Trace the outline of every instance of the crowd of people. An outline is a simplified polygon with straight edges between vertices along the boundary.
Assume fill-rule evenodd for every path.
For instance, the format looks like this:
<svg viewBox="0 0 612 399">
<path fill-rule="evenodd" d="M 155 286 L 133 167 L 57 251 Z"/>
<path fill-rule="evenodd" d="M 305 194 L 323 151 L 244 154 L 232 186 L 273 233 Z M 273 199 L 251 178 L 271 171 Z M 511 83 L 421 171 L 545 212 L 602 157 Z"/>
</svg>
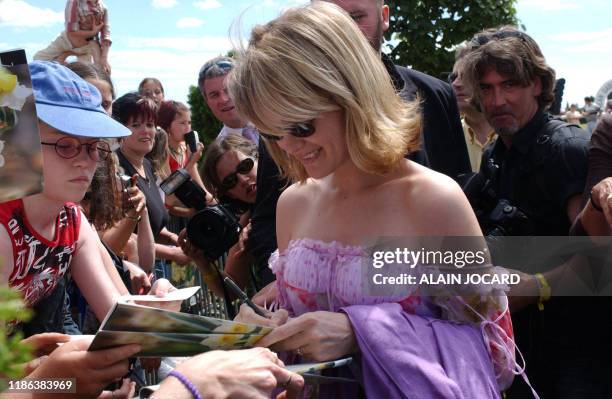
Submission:
<svg viewBox="0 0 612 399">
<path fill-rule="evenodd" d="M 504 266 L 521 276 L 513 286 L 479 286 L 477 293 L 451 290 L 443 296 L 413 285 L 374 294 L 368 291 L 364 265 L 373 265 L 367 237 L 463 237 L 463 249 L 480 248 L 498 236 L 590 236 L 595 247 L 610 246 L 602 237 L 612 236 L 612 114 L 599 111 L 589 96 L 582 111 L 574 107 L 559 119 L 546 112 L 554 99 L 556 74 L 533 38 L 513 26 L 487 29 L 457 46 L 455 62 L 447 83 L 418 71 L 394 64 L 381 50 L 384 32 L 389 28 L 390 8 L 381 0 L 328 0 L 290 9 L 267 24 L 254 27 L 248 44 L 231 57 L 217 57 L 204 63 L 196 79 L 203 99 L 223 127 L 211 145 L 188 146 L 185 135 L 192 131 L 190 108 L 165 97 L 162 81 L 146 76 L 135 89 L 116 98 L 107 56 L 111 44 L 107 10 L 101 1 L 67 1 L 66 30 L 30 64 L 43 155 L 44 191 L 0 205 L 0 252 L 5 258 L 1 282 L 22 293 L 26 305 L 34 310 L 33 320 L 8 325 L 11 334 L 20 331 L 39 356 L 25 368 L 29 379 L 75 378 L 78 396 L 125 399 L 135 395 L 135 383 L 126 378 L 137 344 L 89 352 L 90 339 L 70 340 L 69 335 L 92 334 L 121 294 L 140 293 L 162 296 L 175 289 L 164 277 L 165 263 L 197 265 L 207 287 L 219 296 L 228 296 L 220 277 L 227 274 L 241 287 L 249 287 L 259 311 L 243 304 L 235 320 L 273 328 L 253 349 L 208 352 L 185 360 L 162 382 L 153 397 L 320 398 L 501 398 L 605 398 L 611 396 L 608 327 L 609 301 L 602 297 L 563 297 L 559 293 L 570 262 L 566 258 L 536 271 L 492 253 L 485 255 L 484 266 Z M 220 205 L 230 210 L 242 226 L 238 239 L 228 248 L 223 270 L 190 240 L 185 228 L 196 210 L 160 189 L 161 182 L 181 169 L 202 192 L 202 207 Z M 324 371 L 334 384 L 306 385 L 303 377 L 284 368 L 285 363 L 321 362 L 352 356 L 352 367 Z M 68 51 L 83 57 L 77 62 L 64 64 Z M 155 368 L 160 363 L 141 361 L 143 369 Z M 74 301 L 87 305 L 75 310 Z M 587 130 L 578 126 L 585 117 Z"/>
</svg>

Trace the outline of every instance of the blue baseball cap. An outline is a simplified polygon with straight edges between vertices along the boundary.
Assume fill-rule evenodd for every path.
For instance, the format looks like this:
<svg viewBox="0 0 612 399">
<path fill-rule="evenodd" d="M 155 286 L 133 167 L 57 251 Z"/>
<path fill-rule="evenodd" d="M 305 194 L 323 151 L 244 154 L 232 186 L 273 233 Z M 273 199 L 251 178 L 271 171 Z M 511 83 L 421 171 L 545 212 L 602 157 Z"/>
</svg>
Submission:
<svg viewBox="0 0 612 399">
<path fill-rule="evenodd" d="M 66 134 L 88 137 L 103 138 L 123 137 L 131 134 L 130 130 L 110 117 L 101 106 L 101 95 L 96 87 L 82 79 L 72 71 L 56 62 L 40 61 L 33 61 L 29 66 L 36 107 L 38 118 L 52 127 Z"/>
</svg>

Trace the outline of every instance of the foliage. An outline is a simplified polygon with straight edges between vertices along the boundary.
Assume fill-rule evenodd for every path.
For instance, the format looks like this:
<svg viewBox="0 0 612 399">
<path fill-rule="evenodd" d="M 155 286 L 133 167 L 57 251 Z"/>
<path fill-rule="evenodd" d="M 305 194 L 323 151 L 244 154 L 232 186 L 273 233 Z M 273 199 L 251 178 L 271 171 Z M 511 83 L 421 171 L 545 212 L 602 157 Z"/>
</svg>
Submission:
<svg viewBox="0 0 612 399">
<path fill-rule="evenodd" d="M 518 21 L 516 17 L 515 0 L 387 0 L 390 10 L 390 26 L 387 39 L 394 43 L 399 40 L 398 44 L 393 48 L 391 43 L 386 45 L 392 49 L 391 56 L 397 64 L 411 66 L 415 69 L 437 77 L 442 77 L 445 72 L 451 71 L 454 63 L 454 47 L 484 29 L 509 24 L 517 25 Z"/>
<path fill-rule="evenodd" d="M 223 126 L 221 122 L 217 120 L 206 103 L 198 87 L 194 86 L 189 86 L 188 103 L 191 109 L 192 123 L 192 128 L 198 132 L 200 141 L 207 146 L 214 140 Z"/>
<path fill-rule="evenodd" d="M 7 329 L 8 322 L 13 320 L 26 321 L 31 317 L 31 312 L 24 307 L 20 294 L 12 290 L 6 286 L 0 286 L 0 376 L 8 378 L 19 378 L 23 377 L 23 365 L 27 362 L 31 360 L 31 353 L 30 348 L 20 342 L 23 337 L 19 333 L 9 337 Z M 0 385 L 0 392 L 5 388 Z"/>
</svg>

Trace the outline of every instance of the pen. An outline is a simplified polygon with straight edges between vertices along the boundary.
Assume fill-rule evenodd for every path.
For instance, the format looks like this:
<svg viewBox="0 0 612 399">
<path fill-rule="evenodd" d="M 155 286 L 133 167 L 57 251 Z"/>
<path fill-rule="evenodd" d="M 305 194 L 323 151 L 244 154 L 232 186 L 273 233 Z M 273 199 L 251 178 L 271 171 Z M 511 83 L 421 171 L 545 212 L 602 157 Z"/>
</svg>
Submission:
<svg viewBox="0 0 612 399">
<path fill-rule="evenodd" d="M 247 304 L 251 308 L 253 309 L 255 313 L 263 317 L 267 317 L 265 313 L 256 305 L 250 300 L 245 292 L 240 289 L 232 279 L 226 276 L 222 279 L 226 285 L 242 302 Z"/>
</svg>

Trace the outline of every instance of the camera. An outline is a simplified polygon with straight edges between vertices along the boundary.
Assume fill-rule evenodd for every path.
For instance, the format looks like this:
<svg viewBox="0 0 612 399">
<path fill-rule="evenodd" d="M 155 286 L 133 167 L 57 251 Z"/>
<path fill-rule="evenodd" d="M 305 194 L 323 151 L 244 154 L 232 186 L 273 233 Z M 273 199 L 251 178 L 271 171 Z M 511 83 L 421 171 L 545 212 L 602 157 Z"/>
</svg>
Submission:
<svg viewBox="0 0 612 399">
<path fill-rule="evenodd" d="M 517 207 L 511 204 L 509 200 L 498 197 L 496 190 L 496 183 L 499 172 L 499 166 L 494 163 L 492 159 L 488 159 L 483 172 L 465 174 L 458 177 L 458 181 L 470 203 L 474 211 L 484 235 L 487 236 L 509 236 L 532 235 L 534 230 L 532 222 L 526 214 Z"/>
<path fill-rule="evenodd" d="M 527 215 L 518 208 L 510 204 L 509 200 L 500 199 L 488 216 L 483 229 L 485 236 L 519 236 L 530 235 L 533 231 L 533 227 L 531 222 Z"/>
<path fill-rule="evenodd" d="M 203 251 L 205 257 L 210 260 L 217 259 L 230 249 L 239 240 L 239 235 L 242 229 L 237 217 L 230 211 L 222 205 L 214 205 L 207 207 L 194 215 L 189 221 L 187 225 L 187 237 L 192 244 Z"/>
<path fill-rule="evenodd" d="M 222 205 L 206 206 L 206 194 L 200 186 L 193 182 L 188 172 L 184 169 L 178 169 L 161 183 L 160 187 L 166 195 L 175 195 L 184 204 L 189 207 L 194 208 L 199 211 L 187 223 L 187 237 L 192 244 L 203 251 L 205 257 L 210 260 L 217 259 L 230 249 L 238 240 L 241 229 L 238 219 L 231 209 Z"/>
<path fill-rule="evenodd" d="M 193 182 L 188 172 L 184 169 L 177 169 L 167 178 L 159 186 L 166 195 L 170 195 L 174 194 L 185 206 L 199 210 L 206 208 L 206 195 L 203 189 L 197 184 Z"/>
</svg>

